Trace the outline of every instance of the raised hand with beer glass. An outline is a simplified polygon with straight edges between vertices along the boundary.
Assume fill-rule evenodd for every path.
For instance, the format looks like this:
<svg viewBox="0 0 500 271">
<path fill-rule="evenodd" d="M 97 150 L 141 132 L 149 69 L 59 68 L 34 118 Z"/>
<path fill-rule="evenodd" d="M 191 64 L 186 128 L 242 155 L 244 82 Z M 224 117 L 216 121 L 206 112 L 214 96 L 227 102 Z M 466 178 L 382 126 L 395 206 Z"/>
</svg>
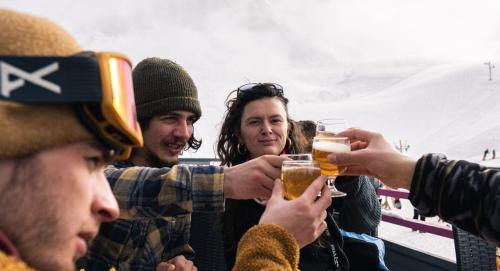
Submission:
<svg viewBox="0 0 500 271">
<path fill-rule="evenodd" d="M 348 127 L 347 121 L 343 119 L 324 119 L 317 122 L 316 131 L 316 135 L 313 140 L 312 153 L 313 151 L 313 159 L 319 162 L 321 170 L 321 174 L 328 176 L 327 182 L 330 189 L 332 197 L 343 197 L 347 194 L 336 189 L 334 182 L 337 176 L 341 175 L 345 170 L 347 168 L 340 167 L 334 164 L 328 162 L 327 157 L 329 154 L 339 152 L 350 152 L 350 140 L 346 137 L 337 137 L 336 133 L 347 129 Z"/>
</svg>

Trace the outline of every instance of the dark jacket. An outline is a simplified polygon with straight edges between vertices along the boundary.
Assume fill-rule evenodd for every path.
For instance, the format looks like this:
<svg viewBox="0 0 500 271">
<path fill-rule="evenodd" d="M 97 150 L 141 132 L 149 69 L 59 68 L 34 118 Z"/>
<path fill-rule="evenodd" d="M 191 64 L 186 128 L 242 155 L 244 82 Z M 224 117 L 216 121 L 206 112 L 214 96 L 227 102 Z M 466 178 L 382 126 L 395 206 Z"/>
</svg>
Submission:
<svg viewBox="0 0 500 271">
<path fill-rule="evenodd" d="M 412 182 L 409 198 L 413 205 L 425 216 L 433 216 L 438 215 L 444 220 L 500 246 L 500 171 L 487 168 L 478 164 L 462 161 L 449 161 L 443 155 L 427 154 L 418 160 Z"/>
</svg>

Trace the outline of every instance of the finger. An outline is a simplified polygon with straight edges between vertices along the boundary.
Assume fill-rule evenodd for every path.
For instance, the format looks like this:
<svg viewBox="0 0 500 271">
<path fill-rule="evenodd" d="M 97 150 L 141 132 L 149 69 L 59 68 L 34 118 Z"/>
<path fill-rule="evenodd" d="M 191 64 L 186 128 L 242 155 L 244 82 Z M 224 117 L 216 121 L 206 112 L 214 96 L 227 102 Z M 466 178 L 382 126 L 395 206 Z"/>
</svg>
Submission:
<svg viewBox="0 0 500 271">
<path fill-rule="evenodd" d="M 360 141 L 356 141 L 351 143 L 351 151 L 362 150 L 360 149 L 364 149 L 369 145 L 366 142 Z"/>
<path fill-rule="evenodd" d="M 365 167 L 358 165 L 349 165 L 345 171 L 345 172 L 342 173 L 342 175 L 349 176 L 356 176 L 367 175 L 372 176 L 372 175 Z"/>
<path fill-rule="evenodd" d="M 348 165 L 346 166 L 365 164 L 370 157 L 371 156 L 366 155 L 366 151 L 364 150 L 361 150 L 357 151 L 333 153 L 327 156 L 328 161 L 331 163 L 341 165 Z"/>
<path fill-rule="evenodd" d="M 264 186 L 270 189 L 270 190 L 273 188 L 275 179 L 280 177 L 281 169 L 281 163 L 279 168 L 277 168 L 270 164 L 264 161 L 262 164 L 261 173 L 262 171 L 267 178 L 268 179 L 264 179 Z M 268 157 L 272 157 L 274 156 L 270 156 Z"/>
<path fill-rule="evenodd" d="M 269 155 L 265 155 L 261 157 L 267 161 L 270 165 L 276 168 L 281 168 L 282 163 L 284 160 L 288 160 L 290 159 L 284 156 Z"/>
<path fill-rule="evenodd" d="M 325 220 L 327 216 L 327 212 L 328 211 L 324 210 L 321 215 L 320 217 L 321 221 L 325 221 Z"/>
<path fill-rule="evenodd" d="M 306 199 L 311 202 L 315 201 L 319 192 L 323 189 L 322 188 L 325 184 L 326 180 L 326 176 L 322 175 L 321 175 L 315 179 L 304 192 L 300 197 L 302 198 L 302 197 Z"/>
<path fill-rule="evenodd" d="M 280 177 L 280 170 L 275 168 L 264 161 L 262 162 L 261 160 L 262 164 L 261 162 L 258 167 L 254 167 L 253 170 L 256 171 L 255 176 L 256 181 L 258 182 L 263 189 L 261 192 L 265 194 L 267 199 L 271 196 L 271 192 L 274 186 L 274 181 L 275 179 Z"/>
<path fill-rule="evenodd" d="M 358 140 L 368 142 L 377 134 L 375 133 L 370 131 L 357 128 L 350 128 L 350 129 L 337 133 L 337 136 L 347 137 L 351 140 Z"/>
<path fill-rule="evenodd" d="M 272 192 L 274 185 L 274 181 L 268 177 L 267 176 L 261 180 L 261 188 L 262 188 L 260 192 L 261 195 L 259 196 L 265 196 L 266 199 L 270 198 L 272 194 Z"/>
<path fill-rule="evenodd" d="M 323 211 L 331 205 L 332 200 L 331 196 L 331 192 L 329 188 L 325 185 L 324 185 L 321 191 L 321 195 L 319 199 L 317 199 L 315 203 L 317 210 L 319 210 Z"/>
<path fill-rule="evenodd" d="M 166 262 L 162 262 L 158 264 L 156 268 L 156 271 L 171 271 L 175 270 L 175 266 L 172 264 Z"/>
<path fill-rule="evenodd" d="M 316 231 L 316 236 L 315 240 L 316 239 L 327 229 L 327 225 L 326 221 L 322 221 L 322 222 L 319 226 Z"/>
<path fill-rule="evenodd" d="M 274 199 L 283 199 L 284 197 L 284 188 L 281 180 L 280 179 L 276 179 L 274 185 L 272 192 L 271 198 Z"/>
</svg>

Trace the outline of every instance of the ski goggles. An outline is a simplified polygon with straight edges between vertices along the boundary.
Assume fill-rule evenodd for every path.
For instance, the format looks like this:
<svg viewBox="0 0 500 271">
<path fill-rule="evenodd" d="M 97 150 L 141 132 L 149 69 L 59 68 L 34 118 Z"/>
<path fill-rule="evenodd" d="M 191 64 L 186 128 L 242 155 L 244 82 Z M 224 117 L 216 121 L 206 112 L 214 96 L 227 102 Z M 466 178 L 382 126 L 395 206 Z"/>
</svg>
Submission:
<svg viewBox="0 0 500 271">
<path fill-rule="evenodd" d="M 74 104 L 78 116 L 84 125 L 93 132 L 106 148 L 113 150 L 112 157 L 116 159 L 127 159 L 130 155 L 132 148 L 142 146 L 143 140 L 140 127 L 137 121 L 130 60 L 125 56 L 118 53 L 106 52 L 84 52 L 77 55 L 67 57 L 9 56 L 0 56 L 0 99 L 29 104 L 48 103 L 57 103 Z"/>
</svg>

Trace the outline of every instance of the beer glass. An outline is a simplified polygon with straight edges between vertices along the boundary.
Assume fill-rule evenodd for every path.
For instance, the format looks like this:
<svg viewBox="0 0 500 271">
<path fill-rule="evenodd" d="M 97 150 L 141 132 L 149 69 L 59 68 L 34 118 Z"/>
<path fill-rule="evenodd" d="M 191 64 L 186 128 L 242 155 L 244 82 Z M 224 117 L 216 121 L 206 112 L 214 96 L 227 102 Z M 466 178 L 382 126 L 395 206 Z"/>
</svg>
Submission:
<svg viewBox="0 0 500 271">
<path fill-rule="evenodd" d="M 279 156 L 283 156 L 292 160 L 307 161 L 313 161 L 311 153 L 303 153 L 301 154 L 283 154 Z"/>
<path fill-rule="evenodd" d="M 336 133 L 345 130 L 349 128 L 348 122 L 344 119 L 340 118 L 333 118 L 329 119 L 324 119 L 317 121 L 316 126 L 316 137 L 335 137 Z"/>
<path fill-rule="evenodd" d="M 300 196 L 315 179 L 320 176 L 321 172 L 318 161 L 308 160 L 287 160 L 283 162 L 281 170 L 281 180 L 284 186 L 285 196 L 286 199 L 292 200 Z"/>
<path fill-rule="evenodd" d="M 337 190 L 334 184 L 334 182 L 337 176 L 342 174 L 347 169 L 344 167 L 339 167 L 336 165 L 328 163 L 326 156 L 330 154 L 330 153 L 350 151 L 350 143 L 348 138 L 344 137 L 336 137 L 336 133 L 348 129 L 348 124 L 345 119 L 337 118 L 325 119 L 321 120 L 316 123 L 316 136 L 313 140 L 313 159 L 319 162 L 322 174 L 327 176 L 327 183 L 331 191 L 331 197 L 342 197 L 346 195 L 346 193 Z"/>
</svg>

